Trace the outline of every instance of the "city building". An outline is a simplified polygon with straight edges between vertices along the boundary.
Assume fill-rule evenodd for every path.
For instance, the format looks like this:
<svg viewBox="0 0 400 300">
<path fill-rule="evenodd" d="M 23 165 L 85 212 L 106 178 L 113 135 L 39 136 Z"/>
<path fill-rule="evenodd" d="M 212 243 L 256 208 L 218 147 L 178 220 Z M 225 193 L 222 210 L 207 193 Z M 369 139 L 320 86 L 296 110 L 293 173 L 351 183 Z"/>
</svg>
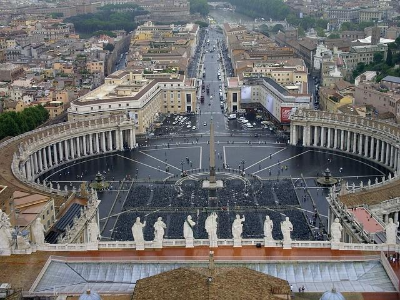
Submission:
<svg viewBox="0 0 400 300">
<path fill-rule="evenodd" d="M 3 63 L 5 64 L 0 64 L 0 81 L 5 81 L 12 82 L 16 79 L 20 77 L 24 74 L 24 71 L 22 67 L 21 66 L 9 63 Z"/>
<path fill-rule="evenodd" d="M 132 71 L 126 70 L 116 72 L 107 77 L 104 84 L 73 102 L 68 110 L 68 119 L 72 121 L 83 120 L 89 117 L 105 117 L 123 113 L 127 113 L 132 114 L 136 122 L 136 131 L 139 135 L 145 133 L 152 128 L 154 122 L 159 119 L 162 115 L 173 113 L 181 114 L 196 111 L 196 83 L 194 79 L 187 78 L 183 75 L 165 74 L 168 76 L 151 76 L 155 79 L 146 79 L 146 75 L 139 73 L 135 73 Z"/>
</svg>

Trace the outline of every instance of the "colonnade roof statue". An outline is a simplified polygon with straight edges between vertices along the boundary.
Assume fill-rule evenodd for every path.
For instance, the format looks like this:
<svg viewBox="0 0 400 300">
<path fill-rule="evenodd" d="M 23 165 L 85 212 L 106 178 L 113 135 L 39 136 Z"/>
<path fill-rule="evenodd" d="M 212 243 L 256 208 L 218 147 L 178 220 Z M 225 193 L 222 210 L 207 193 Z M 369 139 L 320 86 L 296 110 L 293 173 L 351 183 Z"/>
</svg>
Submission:
<svg viewBox="0 0 400 300">
<path fill-rule="evenodd" d="M 389 223 L 385 226 L 386 238 L 386 243 L 389 244 L 396 244 L 397 242 L 397 233 L 399 225 L 399 223 L 394 223 L 392 218 L 389 218 Z"/>
<path fill-rule="evenodd" d="M 339 243 L 341 240 L 342 232 L 343 228 L 338 218 L 335 218 L 335 219 L 331 226 L 331 241 L 334 243 Z"/>
</svg>

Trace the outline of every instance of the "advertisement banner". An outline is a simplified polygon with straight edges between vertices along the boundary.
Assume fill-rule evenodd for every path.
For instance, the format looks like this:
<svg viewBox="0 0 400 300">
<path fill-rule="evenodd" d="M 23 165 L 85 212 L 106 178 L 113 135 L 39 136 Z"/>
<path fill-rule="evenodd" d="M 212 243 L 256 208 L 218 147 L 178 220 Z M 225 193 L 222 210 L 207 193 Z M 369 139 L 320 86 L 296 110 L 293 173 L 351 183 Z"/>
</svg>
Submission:
<svg viewBox="0 0 400 300">
<path fill-rule="evenodd" d="M 281 123 L 288 123 L 290 122 L 290 118 L 291 112 L 293 108 L 291 107 L 281 107 Z"/>
</svg>

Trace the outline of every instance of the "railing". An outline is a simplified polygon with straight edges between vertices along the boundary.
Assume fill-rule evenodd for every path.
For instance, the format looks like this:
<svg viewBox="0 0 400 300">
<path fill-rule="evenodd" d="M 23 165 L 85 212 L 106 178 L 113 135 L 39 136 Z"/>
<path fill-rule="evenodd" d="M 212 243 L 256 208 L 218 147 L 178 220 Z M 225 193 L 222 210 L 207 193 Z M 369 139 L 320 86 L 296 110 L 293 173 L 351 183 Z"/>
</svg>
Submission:
<svg viewBox="0 0 400 300">
<path fill-rule="evenodd" d="M 384 254 L 384 252 L 381 252 L 380 256 L 382 265 L 394 286 L 397 292 L 399 292 L 399 279 L 388 261 L 388 259 Z"/>
</svg>

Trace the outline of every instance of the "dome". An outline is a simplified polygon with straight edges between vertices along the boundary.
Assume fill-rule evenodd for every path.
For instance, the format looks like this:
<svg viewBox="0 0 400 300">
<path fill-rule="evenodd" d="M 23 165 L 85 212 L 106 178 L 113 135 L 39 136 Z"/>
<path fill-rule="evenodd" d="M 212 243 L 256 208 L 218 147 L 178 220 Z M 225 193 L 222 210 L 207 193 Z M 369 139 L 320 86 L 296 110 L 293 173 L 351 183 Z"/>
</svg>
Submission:
<svg viewBox="0 0 400 300">
<path fill-rule="evenodd" d="M 79 300 L 101 300 L 101 298 L 96 292 L 92 291 L 90 289 L 88 290 L 79 297 Z"/>
<path fill-rule="evenodd" d="M 331 288 L 333 289 L 330 291 L 325 292 L 320 299 L 321 300 L 345 300 L 344 296 L 339 292 L 337 292 L 335 288 Z"/>
</svg>

